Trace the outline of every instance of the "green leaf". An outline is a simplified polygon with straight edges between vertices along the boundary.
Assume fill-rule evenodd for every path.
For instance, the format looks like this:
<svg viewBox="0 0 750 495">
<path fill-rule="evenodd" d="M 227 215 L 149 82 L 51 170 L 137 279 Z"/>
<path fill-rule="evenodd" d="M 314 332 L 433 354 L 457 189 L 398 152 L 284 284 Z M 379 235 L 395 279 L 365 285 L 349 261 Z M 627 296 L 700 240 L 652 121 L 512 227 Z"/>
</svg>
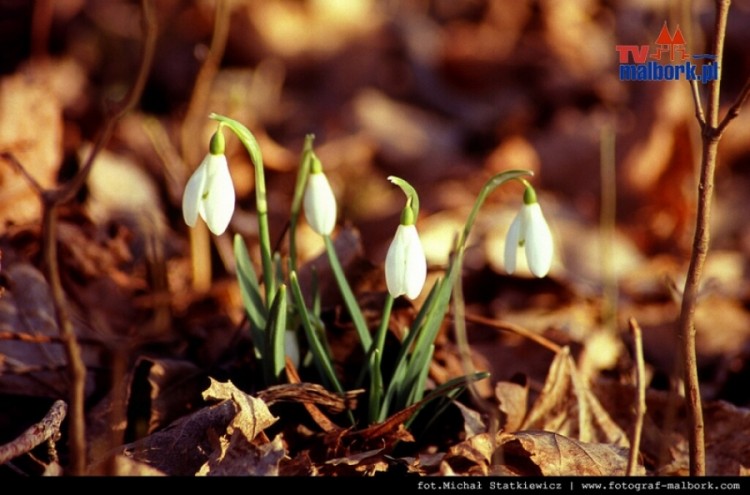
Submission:
<svg viewBox="0 0 750 495">
<path fill-rule="evenodd" d="M 449 399 L 440 409 L 438 409 L 425 425 L 423 430 L 427 430 L 431 423 L 435 421 L 450 403 L 450 399 L 454 399 L 461 393 L 472 383 L 489 377 L 491 373 L 485 372 L 477 372 L 470 375 L 455 378 L 437 387 L 428 393 L 424 398 L 420 407 L 404 425 L 408 428 L 413 421 L 424 407 L 430 402 L 437 399 Z"/>
<path fill-rule="evenodd" d="M 296 272 L 292 271 L 290 274 L 290 281 L 295 305 L 300 317 L 305 334 L 317 368 L 328 388 L 332 388 L 339 393 L 344 393 L 344 390 L 335 373 L 333 364 L 310 319 Z"/>
<path fill-rule="evenodd" d="M 259 289 L 257 277 L 251 261 L 249 257 L 247 248 L 245 242 L 239 234 L 234 235 L 234 252 L 237 269 L 237 276 L 244 308 L 247 313 L 257 357 L 262 358 L 264 353 L 262 349 L 265 341 L 264 332 L 267 320 L 267 310 Z"/>
<path fill-rule="evenodd" d="M 286 286 L 282 284 L 279 287 L 270 310 L 269 327 L 269 345 L 268 354 L 271 358 L 269 371 L 272 379 L 271 383 L 281 383 L 285 367 L 285 336 L 287 316 L 287 305 Z"/>
<path fill-rule="evenodd" d="M 369 352 L 372 341 L 369 329 L 356 299 L 346 278 L 336 252 L 336 251 L 330 236 L 324 236 L 325 245 L 331 267 L 348 311 L 351 317 L 365 353 Z"/>
<path fill-rule="evenodd" d="M 380 406 L 383 394 L 383 382 L 381 370 L 381 352 L 376 348 L 369 359 L 370 369 L 370 388 L 368 408 L 369 410 L 369 420 L 370 424 L 375 424 L 381 421 L 380 412 Z"/>
</svg>

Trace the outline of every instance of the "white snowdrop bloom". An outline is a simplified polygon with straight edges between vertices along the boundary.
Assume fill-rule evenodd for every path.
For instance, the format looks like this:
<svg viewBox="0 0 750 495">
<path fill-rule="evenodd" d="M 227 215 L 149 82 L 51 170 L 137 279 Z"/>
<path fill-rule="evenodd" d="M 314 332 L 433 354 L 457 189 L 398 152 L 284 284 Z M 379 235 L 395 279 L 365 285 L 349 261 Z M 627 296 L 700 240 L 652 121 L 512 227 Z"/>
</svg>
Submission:
<svg viewBox="0 0 750 495">
<path fill-rule="evenodd" d="M 402 215 L 402 222 L 398 227 L 393 240 L 389 247 L 386 258 L 385 265 L 386 285 L 391 296 L 395 298 L 404 294 L 410 299 L 416 299 L 421 292 L 426 280 L 426 259 L 422 244 L 415 226 L 410 205 L 404 209 L 412 214 Z"/>
<path fill-rule="evenodd" d="M 333 191 L 327 178 L 323 172 L 319 160 L 314 159 L 310 174 L 308 178 L 303 200 L 305 217 L 311 228 L 320 235 L 329 235 L 332 233 L 336 223 L 337 209 L 336 200 Z"/>
<path fill-rule="evenodd" d="M 535 192 L 531 186 L 527 186 L 524 196 L 524 203 L 520 211 L 513 220 L 506 237 L 504 262 L 506 271 L 511 275 L 515 270 L 517 249 L 524 246 L 527 262 L 531 273 L 540 278 L 546 276 L 550 269 L 553 255 L 553 241 L 551 231 L 545 219 L 540 206 L 537 201 Z"/>
<path fill-rule="evenodd" d="M 220 235 L 226 231 L 232 216 L 235 205 L 235 193 L 224 150 L 224 139 L 221 131 L 217 131 L 211 141 L 211 147 L 210 151 L 190 178 L 184 192 L 182 204 L 183 216 L 186 224 L 191 227 L 195 227 L 198 215 L 205 221 L 210 231 L 216 235 Z"/>
</svg>

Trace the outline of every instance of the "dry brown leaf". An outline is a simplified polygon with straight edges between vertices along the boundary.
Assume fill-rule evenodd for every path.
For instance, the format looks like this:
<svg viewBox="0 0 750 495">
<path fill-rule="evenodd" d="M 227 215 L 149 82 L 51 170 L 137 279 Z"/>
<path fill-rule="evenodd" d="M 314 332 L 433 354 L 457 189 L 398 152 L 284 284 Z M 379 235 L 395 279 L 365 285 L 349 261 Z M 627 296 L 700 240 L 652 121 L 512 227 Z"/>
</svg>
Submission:
<svg viewBox="0 0 750 495">
<path fill-rule="evenodd" d="M 476 435 L 487 432 L 487 428 L 479 412 L 468 407 L 458 401 L 452 401 L 459 409 L 462 415 L 464 422 L 464 431 L 466 438 L 470 438 Z"/>
<path fill-rule="evenodd" d="M 212 453 L 209 459 L 198 471 L 195 475 L 204 476 L 279 476 L 279 464 L 286 454 L 286 450 L 282 439 L 279 434 L 270 442 L 258 446 L 248 441 L 244 434 L 236 431 L 227 439 L 225 435 L 220 438 L 220 447 Z"/>
<path fill-rule="evenodd" d="M 326 464 L 335 465 L 344 465 L 353 466 L 359 464 L 366 459 L 370 459 L 380 454 L 385 449 L 379 448 L 381 449 L 375 449 L 360 453 L 347 455 L 345 456 L 332 459 L 326 461 Z"/>
<path fill-rule="evenodd" d="M 355 454 L 351 454 L 326 461 L 330 474 L 344 475 L 349 474 L 359 474 L 371 476 L 378 472 L 384 472 L 388 470 L 390 463 L 384 456 L 385 449 L 381 448 Z"/>
<path fill-rule="evenodd" d="M 31 78 L 22 73 L 0 79 L 0 151 L 13 153 L 18 160 L 42 187 L 49 188 L 55 184 L 58 168 L 62 159 L 62 145 L 63 135 L 62 108 L 59 101 L 52 93 L 51 81 L 40 78 Z M 36 220 L 40 217 L 41 212 L 39 196 L 32 189 L 25 177 L 3 160 L 0 167 L 0 226 L 10 222 L 21 224 Z"/>
<path fill-rule="evenodd" d="M 122 446 L 122 454 L 131 459 L 141 462 L 172 476 L 193 476 L 208 459 L 214 447 L 215 439 L 226 433 L 227 429 L 238 414 L 238 407 L 234 401 L 226 400 L 213 406 L 203 408 L 174 422 L 166 428 L 133 443 Z"/>
<path fill-rule="evenodd" d="M 276 53 L 283 56 L 310 56 L 335 52 L 344 45 L 352 42 L 379 26 L 382 21 L 380 11 L 372 0 L 326 1 L 316 0 L 305 4 L 299 4 L 295 2 L 265 2 L 258 4 L 247 4 L 246 15 L 267 45 Z"/>
<path fill-rule="evenodd" d="M 621 446 L 628 446 L 627 436 L 611 418 L 588 387 L 584 386 L 568 347 L 564 347 L 557 355 L 550 366 L 548 376 L 542 391 L 521 426 L 518 430 L 543 430 L 553 432 L 573 438 L 583 442 L 606 442 Z"/>
<path fill-rule="evenodd" d="M 647 393 L 647 407 L 642 438 L 641 451 L 647 465 L 655 465 L 655 471 L 661 475 L 685 475 L 689 473 L 688 444 L 685 434 L 688 429 L 684 398 L 664 391 L 649 389 Z M 750 409 L 737 407 L 723 401 L 705 401 L 703 408 L 705 426 L 707 472 L 712 475 L 738 476 L 750 457 Z M 610 380 L 599 379 L 596 389 L 607 409 L 613 411 L 614 418 L 621 427 L 632 425 L 632 406 L 636 392 L 632 385 L 626 385 Z"/>
<path fill-rule="evenodd" d="M 527 412 L 528 404 L 528 395 L 529 389 L 528 382 L 524 375 L 523 379 L 524 383 L 522 384 L 511 382 L 498 382 L 495 387 L 495 395 L 499 405 L 499 409 L 505 416 L 503 431 L 508 432 L 512 432 L 518 430 L 522 424 Z"/>
<path fill-rule="evenodd" d="M 557 433 L 542 431 L 522 431 L 506 437 L 502 447 L 505 460 L 513 467 L 513 463 L 519 463 L 520 469 L 526 469 L 526 464 L 518 460 L 525 459 L 532 461 L 539 470 L 539 474 L 547 476 L 621 476 L 625 474 L 628 458 L 628 450 L 623 448 L 608 444 L 580 442 Z M 640 465 L 636 474 L 645 474 L 645 469 Z"/>
<path fill-rule="evenodd" d="M 247 437 L 248 441 L 252 441 L 262 431 L 276 422 L 278 418 L 274 417 L 270 412 L 265 402 L 241 391 L 230 381 L 222 383 L 210 377 L 210 387 L 203 392 L 204 401 L 213 399 L 222 400 L 231 400 L 236 406 L 238 411 L 230 426 L 241 431 Z"/>
<path fill-rule="evenodd" d="M 8 338 L 0 340 L 0 393 L 48 397 L 64 397 L 67 389 L 67 359 L 61 342 L 57 341 L 59 334 L 49 287 L 43 275 L 33 265 L 22 262 L 14 262 L 3 267 L 5 290 L 0 300 L 0 332 L 6 334 Z M 82 358 L 91 371 L 102 365 L 97 348 L 82 341 Z M 86 394 L 93 392 L 93 375 L 90 371 L 87 375 Z M 75 330 L 79 337 L 84 333 L 74 322 Z"/>
<path fill-rule="evenodd" d="M 398 167 L 408 167 L 410 175 L 420 171 L 436 178 L 447 171 L 452 162 L 445 158 L 455 155 L 460 143 L 460 137 L 453 125 L 436 114 L 426 112 L 415 106 L 397 102 L 384 93 L 371 89 L 362 90 L 353 101 L 354 112 L 365 133 L 377 142 L 384 158 Z"/>
<path fill-rule="evenodd" d="M 188 409 L 194 407 L 201 397 L 201 389 L 205 384 L 205 379 L 199 368 L 192 363 L 184 360 L 170 359 L 159 359 L 141 358 L 135 366 L 143 371 L 148 370 L 147 376 L 150 407 L 148 433 L 151 433 L 169 424 Z M 132 384 L 131 389 L 135 389 L 138 385 Z"/>
<path fill-rule="evenodd" d="M 461 475 L 488 475 L 493 454 L 497 446 L 497 442 L 493 442 L 491 434 L 483 433 L 472 437 L 451 447 L 441 463 L 441 474 L 443 474 L 443 466 L 444 464 Z"/>
</svg>

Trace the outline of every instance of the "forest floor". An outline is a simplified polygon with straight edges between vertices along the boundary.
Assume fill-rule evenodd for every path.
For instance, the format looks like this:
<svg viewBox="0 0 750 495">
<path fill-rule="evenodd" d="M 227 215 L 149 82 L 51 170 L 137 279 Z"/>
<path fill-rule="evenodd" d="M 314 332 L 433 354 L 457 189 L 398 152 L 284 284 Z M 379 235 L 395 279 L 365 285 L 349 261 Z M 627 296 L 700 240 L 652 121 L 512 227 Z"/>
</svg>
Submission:
<svg viewBox="0 0 750 495">
<path fill-rule="evenodd" d="M 84 362 L 85 474 L 248 475 L 329 476 L 378 474 L 563 476 L 625 474 L 636 422 L 638 385 L 646 387 L 646 408 L 635 474 L 688 475 L 688 426 L 676 327 L 693 234 L 701 140 L 689 83 L 682 81 L 620 81 L 616 45 L 655 46 L 661 27 L 682 32 L 688 54 L 708 53 L 714 18 L 713 2 L 693 2 L 693 12 L 654 1 L 316 1 L 273 0 L 260 2 L 227 1 L 217 13 L 214 2 L 155 1 L 157 36 L 153 62 L 134 108 L 120 117 L 80 191 L 58 206 L 54 237 L 66 307 Z M 368 394 L 356 377 L 364 359 L 319 238 L 302 220 L 296 229 L 301 283 L 308 291 L 314 273 L 320 292 L 320 315 L 345 396 L 326 390 L 310 361 L 303 359 L 284 385 L 263 386 L 236 273 L 231 236 L 242 236 L 257 270 L 261 270 L 253 165 L 237 138 L 226 132 L 228 160 L 238 202 L 227 234 L 203 238 L 210 251 L 199 252 L 180 212 L 185 184 L 206 153 L 216 123 L 207 117 L 212 111 L 243 122 L 258 139 L 265 165 L 271 242 L 283 260 L 287 257 L 288 222 L 303 142 L 309 133 L 338 200 L 339 216 L 334 238 L 346 275 L 373 331 L 378 326 L 385 296 L 384 260 L 403 207 L 403 195 L 385 179 L 392 174 L 408 180 L 421 195 L 417 225 L 429 266 L 426 288 L 417 300 L 397 299 L 389 321 L 385 356 L 392 356 L 434 283 L 444 275 L 456 239 L 485 181 L 510 168 L 528 170 L 555 242 L 553 266 L 546 278 L 533 278 L 522 260 L 515 275 L 505 273 L 503 255 L 506 231 L 522 202 L 522 186 L 512 183 L 488 196 L 469 241 L 462 277 L 470 361 L 462 360 L 450 311 L 438 332 L 427 381 L 427 391 L 476 370 L 490 375 L 448 401 L 428 403 L 410 423 L 412 411 L 397 411 L 383 423 L 368 425 L 361 410 Z M 144 24 L 140 2 L 118 0 L 105 2 L 4 2 L 0 43 L 0 256 L 0 454 L 18 449 L 0 468 L 2 475 L 31 475 L 68 473 L 74 448 L 70 442 L 70 403 L 55 442 L 26 449 L 13 441 L 72 395 L 69 368 L 49 278 L 41 196 L 10 156 L 45 190 L 68 182 L 88 159 L 117 105 L 131 89 L 144 58 Z M 699 375 L 705 414 L 708 474 L 750 474 L 750 230 L 744 214 L 750 200 L 750 108 L 728 127 L 720 146 L 709 252 L 696 314 Z M 750 73 L 750 5 L 737 1 L 730 16 L 722 72 L 722 110 L 730 106 Z M 633 325 L 641 328 L 646 375 L 637 381 Z"/>
</svg>

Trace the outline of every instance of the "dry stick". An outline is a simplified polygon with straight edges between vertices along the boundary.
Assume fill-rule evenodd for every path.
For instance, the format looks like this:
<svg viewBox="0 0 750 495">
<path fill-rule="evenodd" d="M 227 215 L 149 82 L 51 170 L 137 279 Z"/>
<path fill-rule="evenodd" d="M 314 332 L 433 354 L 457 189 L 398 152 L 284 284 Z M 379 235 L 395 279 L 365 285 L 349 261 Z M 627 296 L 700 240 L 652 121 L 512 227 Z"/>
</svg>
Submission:
<svg viewBox="0 0 750 495">
<path fill-rule="evenodd" d="M 182 161 L 186 168 L 191 163 L 197 163 L 200 158 L 199 147 L 200 140 L 196 139 L 203 120 L 206 116 L 206 108 L 211 85 L 218 71 L 225 49 L 228 38 L 231 10 L 226 0 L 219 0 L 216 5 L 213 35 L 207 56 L 198 73 L 186 114 L 180 132 L 180 148 Z M 190 229 L 190 236 L 191 258 L 193 278 L 193 289 L 198 292 L 206 292 L 210 288 L 211 278 L 210 247 L 210 238 L 208 230 L 205 224 L 198 222 L 195 227 Z"/>
<path fill-rule="evenodd" d="M 459 275 L 454 283 L 453 298 L 453 315 L 455 333 L 461 364 L 465 375 L 469 376 L 475 372 L 471 357 L 471 353 L 466 330 L 466 317 L 462 283 L 462 279 Z M 497 438 L 500 431 L 500 424 L 499 409 L 491 405 L 488 401 L 481 397 L 474 382 L 467 383 L 467 388 L 472 398 L 487 415 L 488 421 L 487 433 L 489 433 L 491 445 L 490 474 L 497 474 L 492 471 L 501 465 L 503 460 L 503 451 L 497 443 Z M 463 263 L 463 250 L 459 250 L 455 261 L 460 269 Z"/>
<path fill-rule="evenodd" d="M 646 411 L 646 404 L 645 365 L 644 360 L 641 328 L 634 318 L 630 318 L 629 325 L 634 338 L 636 366 L 635 370 L 636 384 L 636 418 L 630 443 L 630 453 L 627 468 L 626 475 L 631 476 L 635 475 L 642 433 L 644 419 Z"/>
<path fill-rule="evenodd" d="M 61 400 L 56 400 L 48 412 L 40 422 L 35 424 L 30 427 L 14 440 L 4 445 L 0 445 L 0 465 L 29 452 L 39 445 L 59 434 L 61 424 L 65 417 L 67 410 L 67 406 L 65 402 Z"/>
<path fill-rule="evenodd" d="M 57 221 L 57 207 L 73 199 L 87 179 L 99 152 L 105 147 L 111 136 L 117 123 L 140 99 L 153 60 L 157 31 L 156 19 L 150 1 L 142 0 L 145 35 L 142 61 L 136 80 L 128 95 L 114 108 L 112 113 L 82 168 L 70 181 L 56 189 L 45 190 L 11 154 L 2 154 L 20 170 L 41 198 L 43 206 L 42 231 L 42 251 L 45 267 L 45 272 L 50 288 L 61 339 L 66 351 L 70 388 L 69 398 L 70 406 L 69 434 L 70 456 L 69 472 L 73 475 L 84 474 L 86 463 L 85 427 L 85 414 L 84 407 L 86 368 L 81 355 L 81 349 L 67 311 L 65 296 L 60 277 L 56 243 Z"/>
<path fill-rule="evenodd" d="M 720 139 L 729 122 L 738 116 L 740 106 L 746 101 L 750 92 L 750 85 L 746 83 L 740 95 L 723 121 L 719 124 L 720 77 L 708 83 L 709 95 L 708 99 L 707 116 L 704 116 L 696 82 L 692 83 L 694 101 L 696 105 L 696 117 L 702 129 L 702 150 L 695 231 L 690 261 L 684 289 L 679 322 L 679 330 L 690 428 L 689 439 L 690 474 L 694 476 L 704 476 L 706 472 L 705 447 L 705 428 L 700 393 L 695 342 L 696 334 L 694 319 L 700 279 L 709 248 L 711 206 L 718 145 Z M 717 0 L 714 51 L 720 74 L 730 0 Z"/>
<path fill-rule="evenodd" d="M 465 314 L 464 319 L 468 322 L 479 324 L 514 333 L 533 341 L 538 344 L 546 348 L 556 354 L 560 352 L 562 347 L 548 339 L 525 328 L 511 323 L 487 318 L 475 315 Z"/>
</svg>

